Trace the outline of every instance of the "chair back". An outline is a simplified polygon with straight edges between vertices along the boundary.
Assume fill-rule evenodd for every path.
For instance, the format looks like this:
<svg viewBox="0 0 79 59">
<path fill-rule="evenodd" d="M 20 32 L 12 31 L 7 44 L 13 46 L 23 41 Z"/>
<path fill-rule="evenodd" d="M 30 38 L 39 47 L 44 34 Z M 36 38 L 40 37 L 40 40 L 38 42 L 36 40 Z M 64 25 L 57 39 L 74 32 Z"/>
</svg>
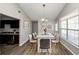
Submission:
<svg viewBox="0 0 79 59">
<path fill-rule="evenodd" d="M 37 38 L 37 34 L 36 33 L 32 33 L 32 39 L 36 40 Z"/>
<path fill-rule="evenodd" d="M 60 34 L 56 33 L 56 40 L 59 41 L 59 35 Z"/>
<path fill-rule="evenodd" d="M 48 39 L 41 39 L 40 42 L 40 48 L 43 49 L 49 49 L 50 47 L 50 40 Z"/>
<path fill-rule="evenodd" d="M 32 36 L 33 35 L 29 34 L 29 39 L 31 43 L 32 40 Z"/>
<path fill-rule="evenodd" d="M 55 39 L 54 37 L 54 40 L 51 41 L 54 43 L 58 43 L 59 41 L 59 34 L 56 32 L 54 35 Z"/>
<path fill-rule="evenodd" d="M 35 33 L 35 37 L 37 35 L 36 31 Z"/>
</svg>

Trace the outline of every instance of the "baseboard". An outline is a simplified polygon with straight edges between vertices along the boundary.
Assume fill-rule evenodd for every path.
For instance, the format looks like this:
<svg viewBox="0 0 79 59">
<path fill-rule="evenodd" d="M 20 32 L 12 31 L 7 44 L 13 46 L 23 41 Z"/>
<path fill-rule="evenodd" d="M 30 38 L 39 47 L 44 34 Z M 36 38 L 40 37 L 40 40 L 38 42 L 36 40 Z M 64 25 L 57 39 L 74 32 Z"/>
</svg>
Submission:
<svg viewBox="0 0 79 59">
<path fill-rule="evenodd" d="M 61 44 L 65 47 L 74 55 L 77 55 L 75 53 L 68 48 L 65 44 L 60 41 Z"/>
<path fill-rule="evenodd" d="M 22 46 L 30 40 L 26 40 L 28 41 L 24 41 L 23 43 L 19 44 L 19 46 Z"/>
</svg>

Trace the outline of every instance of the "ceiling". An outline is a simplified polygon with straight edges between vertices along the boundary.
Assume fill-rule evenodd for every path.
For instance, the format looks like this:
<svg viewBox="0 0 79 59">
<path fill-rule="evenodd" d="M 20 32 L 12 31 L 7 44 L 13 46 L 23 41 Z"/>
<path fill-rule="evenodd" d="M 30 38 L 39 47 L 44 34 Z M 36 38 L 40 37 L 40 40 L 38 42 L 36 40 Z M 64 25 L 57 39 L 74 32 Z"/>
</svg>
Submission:
<svg viewBox="0 0 79 59">
<path fill-rule="evenodd" d="M 63 8 L 65 5 L 65 3 L 45 3 L 45 4 L 46 5 L 44 9 L 42 5 L 43 5 L 43 3 L 20 3 L 17 5 L 19 5 L 21 9 L 23 9 L 24 12 L 30 17 L 32 21 L 41 20 L 39 19 L 43 18 L 43 14 L 45 13 L 45 18 L 46 16 L 49 21 L 54 21 Z"/>
</svg>

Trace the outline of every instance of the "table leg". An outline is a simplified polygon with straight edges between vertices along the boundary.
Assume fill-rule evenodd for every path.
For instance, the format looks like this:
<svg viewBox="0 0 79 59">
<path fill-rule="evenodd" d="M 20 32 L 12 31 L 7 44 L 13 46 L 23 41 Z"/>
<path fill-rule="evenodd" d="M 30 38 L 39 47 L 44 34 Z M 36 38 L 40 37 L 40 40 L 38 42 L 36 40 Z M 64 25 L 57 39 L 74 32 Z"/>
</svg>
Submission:
<svg viewBox="0 0 79 59">
<path fill-rule="evenodd" d="M 40 39 L 38 39 L 38 46 L 37 50 L 39 51 L 37 51 L 39 54 L 40 50 Z"/>
<path fill-rule="evenodd" d="M 49 53 L 51 53 L 51 38 L 50 41 L 50 46 Z"/>
</svg>

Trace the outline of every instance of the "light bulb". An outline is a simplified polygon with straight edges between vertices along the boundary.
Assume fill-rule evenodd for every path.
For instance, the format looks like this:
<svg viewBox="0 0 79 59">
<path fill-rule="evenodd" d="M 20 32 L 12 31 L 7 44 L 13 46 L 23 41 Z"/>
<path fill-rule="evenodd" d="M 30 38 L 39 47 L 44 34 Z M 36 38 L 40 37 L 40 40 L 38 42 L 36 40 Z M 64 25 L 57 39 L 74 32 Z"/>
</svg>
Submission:
<svg viewBox="0 0 79 59">
<path fill-rule="evenodd" d="M 44 18 L 41 20 L 44 21 Z"/>
</svg>

